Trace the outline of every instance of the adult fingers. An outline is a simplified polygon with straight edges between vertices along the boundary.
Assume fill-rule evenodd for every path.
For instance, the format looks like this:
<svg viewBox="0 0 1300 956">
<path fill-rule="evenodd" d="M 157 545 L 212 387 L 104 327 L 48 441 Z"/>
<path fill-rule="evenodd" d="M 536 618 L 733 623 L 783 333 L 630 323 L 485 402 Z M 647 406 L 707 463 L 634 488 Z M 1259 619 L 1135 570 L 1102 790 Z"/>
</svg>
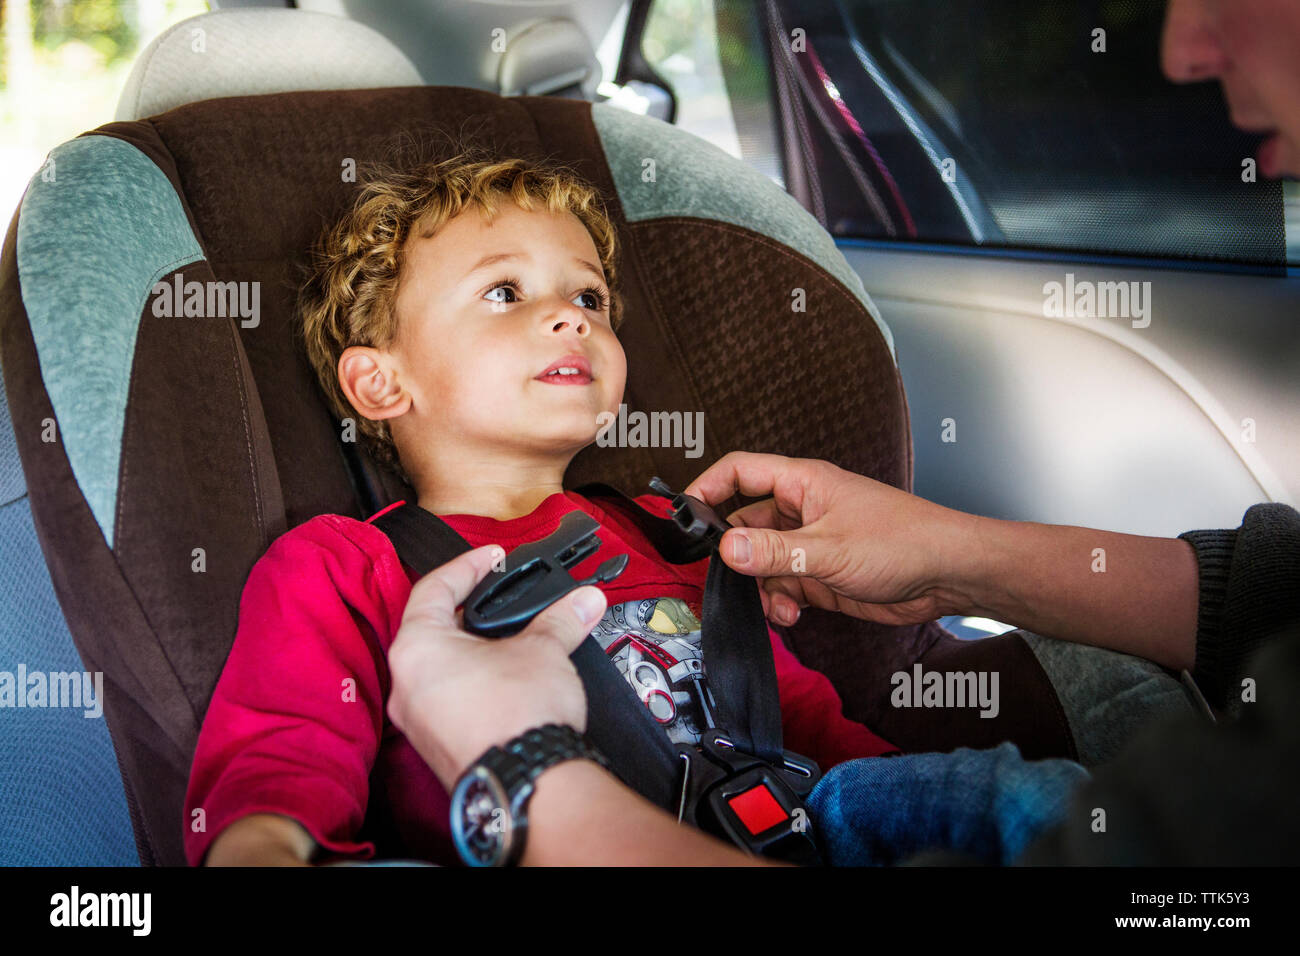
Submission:
<svg viewBox="0 0 1300 956">
<path fill-rule="evenodd" d="M 537 615 L 522 634 L 558 641 L 567 656 L 572 653 L 590 633 L 602 617 L 607 605 L 604 593 L 594 585 L 587 585 L 576 589 Z"/>
<path fill-rule="evenodd" d="M 809 603 L 804 594 L 801 580 L 785 578 L 768 578 L 763 581 L 761 591 L 766 597 L 770 618 L 782 624 L 793 624 L 798 619 L 801 608 Z"/>
<path fill-rule="evenodd" d="M 447 562 L 425 575 L 413 585 L 403 618 L 416 617 L 432 625 L 459 631 L 462 627 L 457 619 L 456 610 L 483 579 L 505 550 L 498 545 L 492 544 L 473 549 Z"/>
<path fill-rule="evenodd" d="M 727 516 L 727 520 L 735 527 L 753 527 L 777 529 L 783 527 L 782 515 L 775 499 L 768 498 L 744 506 L 733 511 Z"/>
<path fill-rule="evenodd" d="M 757 577 L 815 576 L 821 568 L 808 562 L 809 552 L 817 553 L 818 549 L 809 547 L 810 539 L 801 529 L 782 531 L 760 528 L 731 529 L 722 536 L 719 547 L 719 553 L 727 565 L 735 570 Z M 796 556 L 803 559 L 796 562 Z"/>
<path fill-rule="evenodd" d="M 711 505 L 722 502 L 738 492 L 747 497 L 775 496 L 779 498 L 791 495 L 800 500 L 813 460 L 788 458 L 779 455 L 736 451 L 729 453 L 721 458 L 690 483 L 684 492 L 700 499 Z"/>
</svg>

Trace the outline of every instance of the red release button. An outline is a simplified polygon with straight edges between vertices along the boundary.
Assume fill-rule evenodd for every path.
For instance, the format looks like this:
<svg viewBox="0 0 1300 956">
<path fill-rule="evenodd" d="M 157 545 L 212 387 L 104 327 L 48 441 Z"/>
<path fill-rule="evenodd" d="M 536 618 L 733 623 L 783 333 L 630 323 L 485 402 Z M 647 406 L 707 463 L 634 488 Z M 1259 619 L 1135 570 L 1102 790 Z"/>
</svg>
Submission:
<svg viewBox="0 0 1300 956">
<path fill-rule="evenodd" d="M 752 835 L 756 835 L 788 819 L 788 816 L 765 785 L 760 783 L 747 791 L 726 800 L 728 804 Z"/>
</svg>

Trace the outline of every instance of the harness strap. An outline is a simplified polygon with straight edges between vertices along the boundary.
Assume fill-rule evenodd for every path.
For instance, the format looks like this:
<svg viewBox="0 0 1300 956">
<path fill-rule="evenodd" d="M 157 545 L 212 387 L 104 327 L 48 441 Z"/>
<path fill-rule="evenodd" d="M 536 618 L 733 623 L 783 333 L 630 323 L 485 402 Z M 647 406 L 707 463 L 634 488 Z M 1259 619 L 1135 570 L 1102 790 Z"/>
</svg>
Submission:
<svg viewBox="0 0 1300 956">
<path fill-rule="evenodd" d="M 676 815 L 681 797 L 677 785 L 680 769 L 676 750 L 622 675 L 610 663 L 595 637 L 588 636 L 570 656 L 581 678 L 588 703 L 587 736 L 606 757 L 616 775 L 645 798 Z M 371 522 L 391 538 L 401 560 L 422 576 L 473 548 L 468 542 L 437 516 L 413 503 L 406 503 L 379 516 Z"/>
<path fill-rule="evenodd" d="M 756 580 L 730 568 L 720 558 L 710 561 L 703 598 L 702 651 L 721 726 L 734 738 L 735 746 L 780 767 L 782 761 L 783 738 L 779 696 L 773 655 Z M 672 519 L 655 516 L 614 486 L 599 482 L 582 485 L 574 491 L 587 498 L 603 497 L 613 499 L 671 564 L 692 563 L 717 552 L 711 545 L 690 541 Z"/>
</svg>

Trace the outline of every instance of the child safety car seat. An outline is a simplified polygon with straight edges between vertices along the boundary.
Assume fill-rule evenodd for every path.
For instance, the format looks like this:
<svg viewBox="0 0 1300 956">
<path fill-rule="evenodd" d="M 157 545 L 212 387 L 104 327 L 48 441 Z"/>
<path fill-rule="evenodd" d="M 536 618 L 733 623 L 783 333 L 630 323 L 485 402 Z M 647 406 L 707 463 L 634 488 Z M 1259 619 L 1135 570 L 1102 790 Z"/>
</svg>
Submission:
<svg viewBox="0 0 1300 956">
<path fill-rule="evenodd" d="M 510 96 L 465 87 L 381 86 L 200 98 L 146 118 L 112 122 L 57 147 L 30 184 L 6 238 L 0 268 L 0 361 L 21 475 L 0 447 L 5 506 L 29 511 L 41 555 L 29 543 L 16 559 L 52 588 L 83 667 L 104 674 L 104 714 L 117 761 L 115 772 L 102 739 L 74 742 L 99 754 L 101 772 L 80 783 L 103 794 L 104 819 L 121 834 L 124 801 L 141 864 L 184 864 L 182 800 L 200 724 L 236 632 L 240 593 L 252 566 L 277 536 L 320 513 L 366 517 L 413 492 L 342 436 L 291 333 L 298 272 L 321 229 L 344 211 L 357 187 L 344 170 L 379 155 L 397 131 L 430 127 L 473 136 L 494 154 L 566 162 L 601 190 L 618 229 L 626 316 L 620 336 L 628 361 L 627 411 L 704 412 L 703 456 L 665 447 L 587 447 L 565 476 L 569 488 L 598 480 L 638 495 L 653 474 L 680 489 L 722 454 L 737 449 L 820 458 L 904 489 L 912 487 L 912 455 L 907 405 L 888 327 L 832 239 L 798 203 L 769 179 L 706 142 L 659 120 L 574 98 Z M 1051 686 L 1027 645 L 1015 634 L 966 643 L 937 626 L 887 627 L 811 610 L 785 636 L 800 659 L 830 676 L 852 716 L 909 751 L 1016 742 L 1026 756 L 1074 755 L 1070 731 Z M 890 707 L 890 675 L 921 661 L 928 670 L 1000 670 L 1006 693 L 994 720 L 955 710 L 917 711 Z M 236 283 L 249 307 L 239 314 L 156 315 L 154 288 L 178 283 Z M 29 632 L 6 622 L 6 650 L 34 669 L 55 667 Z M 30 599 L 24 583 L 7 614 L 25 613 Z"/>
</svg>

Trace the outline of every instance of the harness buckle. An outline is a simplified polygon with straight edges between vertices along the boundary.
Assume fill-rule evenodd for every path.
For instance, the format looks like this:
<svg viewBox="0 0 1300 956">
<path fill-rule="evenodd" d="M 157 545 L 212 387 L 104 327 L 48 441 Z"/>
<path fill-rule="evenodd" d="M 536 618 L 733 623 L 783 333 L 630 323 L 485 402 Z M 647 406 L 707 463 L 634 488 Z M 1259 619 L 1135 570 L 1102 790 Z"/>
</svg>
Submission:
<svg viewBox="0 0 1300 956">
<path fill-rule="evenodd" d="M 713 508 L 700 499 L 684 493 L 675 493 L 660 477 L 654 476 L 649 483 L 651 490 L 664 497 L 670 498 L 673 511 L 671 518 L 680 529 L 695 540 L 705 542 L 716 549 L 722 535 L 733 527 L 717 515 Z"/>
<path fill-rule="evenodd" d="M 790 751 L 783 751 L 783 766 L 779 768 L 735 747 L 720 728 L 704 731 L 694 760 L 685 759 L 681 811 L 690 810 L 689 822 L 704 831 L 733 843 L 747 853 L 807 865 L 821 865 L 804 799 L 821 777 L 817 763 Z M 688 789 L 694 797 L 688 802 Z"/>
<path fill-rule="evenodd" d="M 523 629 L 535 616 L 571 591 L 584 585 L 609 582 L 620 575 L 630 561 L 627 554 L 618 555 L 603 562 L 592 576 L 579 582 L 567 570 L 599 551 L 601 542 L 596 533 L 600 528 L 599 522 L 584 512 L 575 510 L 565 515 L 556 530 L 545 538 L 518 546 L 507 554 L 503 571 L 492 569 L 464 601 L 464 630 L 485 637 L 500 637 L 512 635 Z"/>
</svg>

